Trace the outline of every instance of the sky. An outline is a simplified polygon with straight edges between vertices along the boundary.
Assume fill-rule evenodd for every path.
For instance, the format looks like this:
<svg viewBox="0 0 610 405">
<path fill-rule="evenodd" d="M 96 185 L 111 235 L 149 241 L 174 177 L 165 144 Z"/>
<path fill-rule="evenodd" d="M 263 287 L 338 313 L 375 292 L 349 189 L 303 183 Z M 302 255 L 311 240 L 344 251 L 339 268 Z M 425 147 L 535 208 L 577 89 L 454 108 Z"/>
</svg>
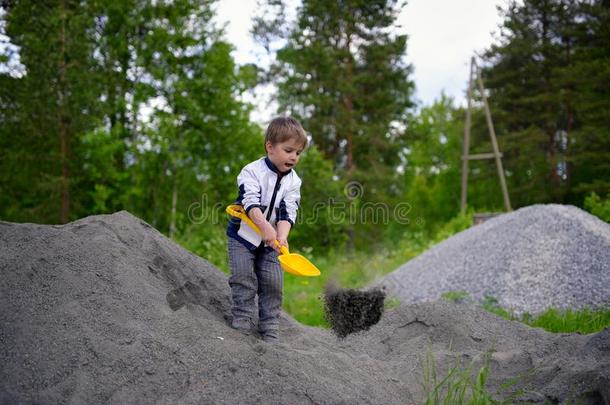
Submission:
<svg viewBox="0 0 610 405">
<path fill-rule="evenodd" d="M 408 35 L 406 61 L 414 66 L 412 78 L 416 86 L 415 98 L 423 105 L 428 105 L 440 98 L 441 92 L 453 97 L 457 104 L 464 105 L 470 59 L 475 51 L 480 53 L 494 41 L 492 32 L 499 33 L 500 18 L 496 6 L 505 6 L 506 0 L 410 0 L 398 17 L 399 33 Z M 219 24 L 226 23 L 226 39 L 237 47 L 233 54 L 237 63 L 261 63 L 264 52 L 250 37 L 251 19 L 256 10 L 256 0 L 219 0 L 217 7 L 217 20 Z M 273 115 L 274 105 L 268 103 L 271 93 L 271 89 L 262 89 L 256 94 L 246 98 L 257 105 L 252 117 L 255 121 L 264 122 Z"/>
</svg>

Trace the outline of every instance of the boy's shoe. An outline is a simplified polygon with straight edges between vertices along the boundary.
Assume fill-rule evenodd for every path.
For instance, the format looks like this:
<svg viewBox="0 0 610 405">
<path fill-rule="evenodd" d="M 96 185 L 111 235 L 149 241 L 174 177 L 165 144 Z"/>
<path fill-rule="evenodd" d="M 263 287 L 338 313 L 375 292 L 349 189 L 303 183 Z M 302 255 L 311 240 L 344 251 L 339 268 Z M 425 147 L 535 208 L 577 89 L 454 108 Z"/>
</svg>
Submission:
<svg viewBox="0 0 610 405">
<path fill-rule="evenodd" d="M 252 333 L 252 327 L 253 325 L 251 320 L 249 319 L 234 319 L 231 324 L 231 327 L 237 330 L 246 335 L 251 335 Z"/>
<path fill-rule="evenodd" d="M 275 331 L 269 331 L 265 332 L 261 332 L 262 340 L 266 342 L 267 343 L 271 343 L 271 344 L 280 342 L 279 341 L 279 334 Z"/>
</svg>

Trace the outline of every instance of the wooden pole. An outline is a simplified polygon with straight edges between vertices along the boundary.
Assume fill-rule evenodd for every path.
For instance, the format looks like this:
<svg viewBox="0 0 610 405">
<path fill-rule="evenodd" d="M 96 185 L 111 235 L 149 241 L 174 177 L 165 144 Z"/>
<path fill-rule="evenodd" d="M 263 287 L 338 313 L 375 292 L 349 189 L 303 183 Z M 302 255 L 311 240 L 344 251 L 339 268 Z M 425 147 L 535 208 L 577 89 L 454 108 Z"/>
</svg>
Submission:
<svg viewBox="0 0 610 405">
<path fill-rule="evenodd" d="M 489 107 L 485 93 L 483 83 L 480 72 L 474 61 L 474 56 L 472 60 L 476 72 L 477 82 L 483 101 L 487 124 L 493 148 L 498 174 L 500 180 L 505 208 L 508 212 L 512 210 L 507 189 L 501 158 L 494 128 Z"/>
<path fill-rule="evenodd" d="M 472 85 L 472 81 L 473 67 L 475 62 L 472 56 L 470 67 L 470 72 L 467 93 L 467 107 L 464 131 L 463 153 L 462 162 L 462 176 L 461 199 L 461 212 L 464 213 L 466 209 L 467 193 L 468 172 L 469 150 L 471 120 L 471 107 Z"/>
</svg>

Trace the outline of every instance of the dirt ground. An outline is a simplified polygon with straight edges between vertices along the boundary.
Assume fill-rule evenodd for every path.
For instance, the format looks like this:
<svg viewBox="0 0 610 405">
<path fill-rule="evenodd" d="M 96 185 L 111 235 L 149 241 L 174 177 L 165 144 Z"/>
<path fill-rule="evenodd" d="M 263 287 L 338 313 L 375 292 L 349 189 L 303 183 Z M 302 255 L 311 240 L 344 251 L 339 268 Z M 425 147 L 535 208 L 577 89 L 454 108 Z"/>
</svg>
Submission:
<svg viewBox="0 0 610 405">
<path fill-rule="evenodd" d="M 9 403 L 183 403 L 283 403 L 349 404 L 356 403 L 422 403 L 425 359 L 433 356 L 439 376 L 456 363 L 481 365 L 486 353 L 491 351 L 489 389 L 493 392 L 506 380 L 521 376 L 515 388 L 524 389 L 521 399 L 537 403 L 577 400 L 590 404 L 610 402 L 610 329 L 594 335 L 552 334 L 502 319 L 472 306 L 440 302 L 403 305 L 384 313 L 378 325 L 340 339 L 328 330 L 300 325 L 285 313 L 281 319 L 281 342 L 272 346 L 253 336 L 245 336 L 229 327 L 225 319 L 230 307 L 229 288 L 226 276 L 206 261 L 186 251 L 137 218 L 124 211 L 111 215 L 90 217 L 62 226 L 0 223 L 0 404 Z"/>
</svg>

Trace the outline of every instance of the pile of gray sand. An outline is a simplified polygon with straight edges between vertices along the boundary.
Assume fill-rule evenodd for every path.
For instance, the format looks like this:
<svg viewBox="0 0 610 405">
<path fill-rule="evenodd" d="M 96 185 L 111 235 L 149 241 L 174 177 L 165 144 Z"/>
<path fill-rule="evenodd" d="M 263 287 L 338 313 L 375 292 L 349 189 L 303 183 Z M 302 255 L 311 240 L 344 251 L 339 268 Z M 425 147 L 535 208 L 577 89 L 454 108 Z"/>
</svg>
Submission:
<svg viewBox="0 0 610 405">
<path fill-rule="evenodd" d="M 443 293 L 451 291 L 466 291 L 473 301 L 482 301 L 487 295 L 495 298 L 501 306 L 512 310 L 518 315 L 523 313 L 538 314 L 551 307 L 562 309 L 600 308 L 610 306 L 610 225 L 582 210 L 573 206 L 551 204 L 529 206 L 491 219 L 457 234 L 438 244 L 373 284 L 375 286 L 385 286 L 388 295 L 396 297 L 403 303 L 414 303 L 439 299 Z"/>
<path fill-rule="evenodd" d="M 581 399 L 586 403 L 610 402 L 610 330 L 587 336 L 563 334 L 555 335 L 514 322 L 506 321 L 472 306 L 442 302 L 406 305 L 385 312 L 377 325 L 339 340 L 331 331 L 301 325 L 284 313 L 281 320 L 281 343 L 273 345 L 231 329 L 224 319 L 231 306 L 227 276 L 205 261 L 183 249 L 145 223 L 125 211 L 111 215 L 90 217 L 62 226 L 0 223 L 0 403 L 164 404 L 239 403 L 315 403 L 320 404 L 355 403 L 422 403 L 425 358 L 433 356 L 439 377 L 457 362 L 479 364 L 491 348 L 489 391 L 494 392 L 503 382 L 520 375 L 528 375 L 516 386 L 525 390 L 522 398 L 537 403 Z"/>
</svg>

